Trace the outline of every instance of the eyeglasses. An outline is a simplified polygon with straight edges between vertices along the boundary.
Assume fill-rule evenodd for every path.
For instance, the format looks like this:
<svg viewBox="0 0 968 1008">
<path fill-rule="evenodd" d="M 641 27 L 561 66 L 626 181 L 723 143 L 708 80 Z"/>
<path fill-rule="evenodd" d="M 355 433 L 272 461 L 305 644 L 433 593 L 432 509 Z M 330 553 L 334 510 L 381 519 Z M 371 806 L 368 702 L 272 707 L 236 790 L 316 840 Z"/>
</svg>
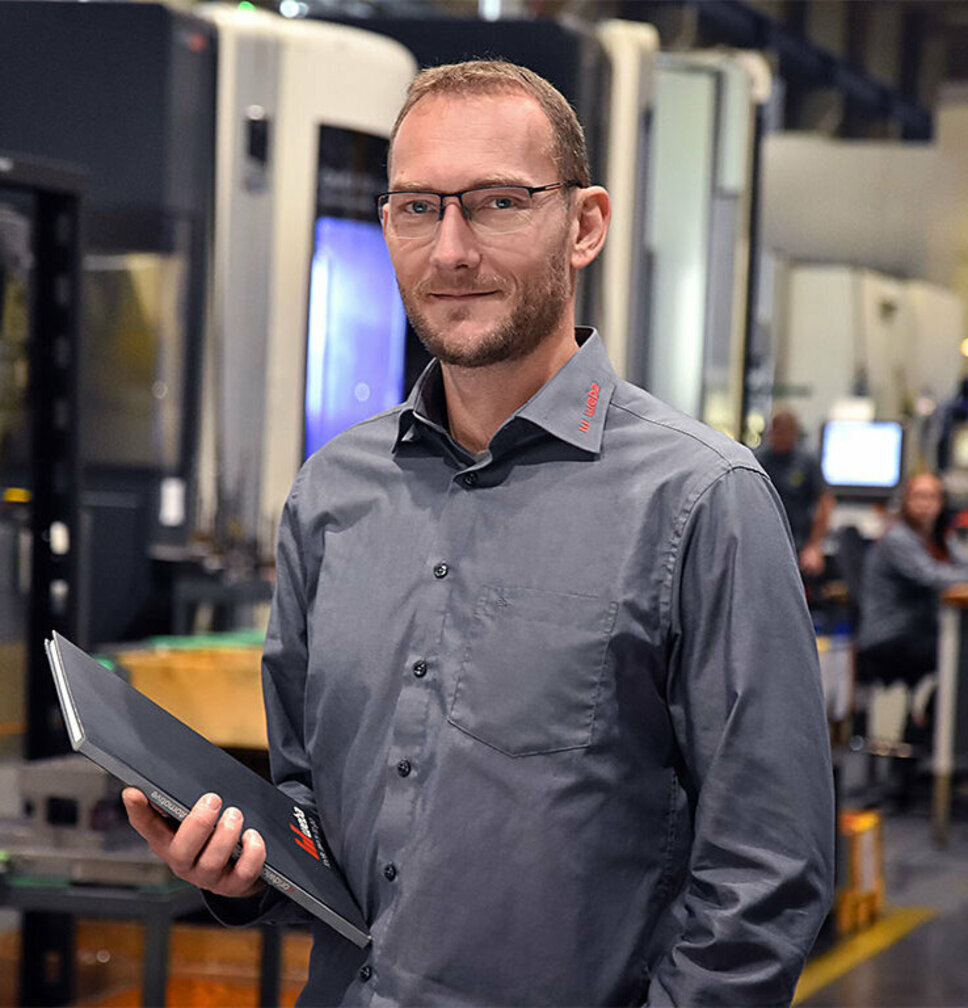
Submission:
<svg viewBox="0 0 968 1008">
<path fill-rule="evenodd" d="M 378 214 L 382 222 L 385 214 L 387 232 L 397 239 L 430 239 L 443 217 L 447 199 L 456 198 L 466 220 L 475 231 L 483 235 L 501 235 L 515 232 L 527 226 L 533 217 L 533 198 L 537 193 L 581 187 L 578 180 L 565 180 L 541 186 L 508 185 L 476 187 L 450 193 L 427 191 L 392 191 L 381 194 L 377 199 Z"/>
</svg>

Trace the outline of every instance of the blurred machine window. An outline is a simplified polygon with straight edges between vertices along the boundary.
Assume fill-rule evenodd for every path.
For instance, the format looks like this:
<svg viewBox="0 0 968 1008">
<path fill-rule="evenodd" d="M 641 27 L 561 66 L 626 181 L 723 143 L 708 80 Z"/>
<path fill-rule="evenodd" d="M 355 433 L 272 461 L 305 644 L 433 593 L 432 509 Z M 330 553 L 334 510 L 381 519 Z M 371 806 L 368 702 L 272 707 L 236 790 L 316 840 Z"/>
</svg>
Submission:
<svg viewBox="0 0 968 1008">
<path fill-rule="evenodd" d="M 27 401 L 29 370 L 29 314 L 33 195 L 0 189 L 0 481 L 4 490 L 13 485 L 25 486 L 29 478 L 30 452 Z"/>
<path fill-rule="evenodd" d="M 30 314 L 33 256 L 32 249 L 34 206 L 34 194 L 0 188 L 0 752 L 17 750 L 25 724 L 26 629 L 28 621 L 30 549 L 30 493 L 31 437 L 28 403 Z"/>
<path fill-rule="evenodd" d="M 385 187 L 386 139 L 361 132 L 323 125 L 319 130 L 319 161 L 316 214 L 309 297 L 305 401 L 305 456 L 351 425 L 398 404 L 403 397 L 406 319 L 392 266 L 375 213 L 376 197 Z"/>
<path fill-rule="evenodd" d="M 112 255 L 92 255 L 85 258 L 83 325 L 88 338 L 88 351 L 81 360 L 82 439 L 88 464 L 155 467 L 169 471 L 177 470 L 180 458 L 183 394 L 184 345 L 183 334 L 186 295 L 186 257 L 176 254 L 132 253 Z"/>
</svg>

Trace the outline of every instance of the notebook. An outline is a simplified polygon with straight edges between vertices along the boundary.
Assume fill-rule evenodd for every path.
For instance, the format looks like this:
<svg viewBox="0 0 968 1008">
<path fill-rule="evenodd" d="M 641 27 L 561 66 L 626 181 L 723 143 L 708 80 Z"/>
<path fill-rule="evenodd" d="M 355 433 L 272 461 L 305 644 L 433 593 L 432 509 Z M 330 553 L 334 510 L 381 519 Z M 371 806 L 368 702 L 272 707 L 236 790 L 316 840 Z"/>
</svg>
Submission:
<svg viewBox="0 0 968 1008">
<path fill-rule="evenodd" d="M 125 783 L 141 789 L 154 804 L 180 821 L 203 794 L 213 792 L 221 796 L 224 808 L 231 804 L 243 812 L 246 828 L 256 828 L 266 843 L 266 863 L 262 873 L 265 880 L 361 948 L 370 942 L 367 925 L 328 848 L 317 815 L 177 719 L 57 632 L 45 644 L 71 746 Z"/>
</svg>

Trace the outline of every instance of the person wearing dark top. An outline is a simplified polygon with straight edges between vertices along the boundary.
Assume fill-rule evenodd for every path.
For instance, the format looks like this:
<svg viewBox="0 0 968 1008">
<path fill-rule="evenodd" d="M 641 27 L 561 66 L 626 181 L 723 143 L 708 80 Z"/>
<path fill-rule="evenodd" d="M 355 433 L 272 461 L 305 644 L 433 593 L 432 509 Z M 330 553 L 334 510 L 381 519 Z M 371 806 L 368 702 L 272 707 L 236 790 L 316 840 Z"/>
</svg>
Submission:
<svg viewBox="0 0 968 1008">
<path fill-rule="evenodd" d="M 425 71 L 415 80 L 393 135 L 381 219 L 409 317 L 434 357 L 406 402 L 337 436 L 304 464 L 283 512 L 263 674 L 273 778 L 293 797 L 314 807 L 374 937 L 361 951 L 317 922 L 303 1005 L 787 1005 L 832 896 L 834 822 L 831 766 L 814 639 L 787 530 L 772 485 L 746 449 L 616 377 L 597 332 L 574 324 L 575 278 L 603 246 L 610 211 L 608 195 L 591 181 L 580 125 L 560 93 L 528 70 L 501 62 L 476 61 Z M 293 919 L 300 909 L 259 882 L 264 843 L 217 795 L 204 796 L 175 832 L 130 788 L 124 794 L 131 820 L 178 875 L 208 890 L 208 903 L 226 923 Z"/>
<path fill-rule="evenodd" d="M 791 528 L 800 568 L 804 575 L 814 577 L 824 573 L 823 543 L 827 532 L 834 503 L 834 497 L 827 488 L 819 463 L 815 456 L 800 446 L 800 427 L 796 415 L 787 407 L 774 411 L 766 441 L 755 453 L 757 460 L 770 477 L 780 497 Z"/>
<path fill-rule="evenodd" d="M 912 686 L 937 668 L 939 594 L 947 587 L 968 581 L 968 559 L 944 533 L 944 491 L 940 479 L 929 472 L 912 476 L 904 487 L 899 518 L 870 549 L 864 563 L 858 638 L 858 678 L 863 681 L 903 682 Z"/>
</svg>

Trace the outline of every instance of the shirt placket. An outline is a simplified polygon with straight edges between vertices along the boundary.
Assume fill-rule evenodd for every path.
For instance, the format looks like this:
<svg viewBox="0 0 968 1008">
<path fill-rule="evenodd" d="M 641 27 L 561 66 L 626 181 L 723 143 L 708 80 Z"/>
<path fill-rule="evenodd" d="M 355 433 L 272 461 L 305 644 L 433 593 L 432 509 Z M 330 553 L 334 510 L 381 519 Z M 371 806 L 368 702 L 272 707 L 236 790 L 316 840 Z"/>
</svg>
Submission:
<svg viewBox="0 0 968 1008">
<path fill-rule="evenodd" d="M 470 498 L 479 485 L 480 464 L 454 469 L 449 467 L 445 501 L 437 513 L 429 545 L 414 579 L 415 608 L 426 615 L 417 625 L 397 673 L 403 679 L 395 708 L 386 764 L 381 770 L 388 778 L 377 822 L 378 851 L 374 869 L 381 892 L 379 917 L 373 928 L 374 948 L 394 958 L 392 947 L 401 940 L 392 924 L 402 888 L 408 885 L 408 851 L 414 832 L 413 824 L 421 803 L 421 789 L 432 785 L 429 759 L 446 716 L 448 670 L 443 667 L 442 639 L 444 623 L 455 593 L 465 591 L 466 575 L 462 565 L 472 533 L 476 503 Z M 375 1004 L 394 994 L 379 983 L 379 951 L 361 972 Z"/>
</svg>

